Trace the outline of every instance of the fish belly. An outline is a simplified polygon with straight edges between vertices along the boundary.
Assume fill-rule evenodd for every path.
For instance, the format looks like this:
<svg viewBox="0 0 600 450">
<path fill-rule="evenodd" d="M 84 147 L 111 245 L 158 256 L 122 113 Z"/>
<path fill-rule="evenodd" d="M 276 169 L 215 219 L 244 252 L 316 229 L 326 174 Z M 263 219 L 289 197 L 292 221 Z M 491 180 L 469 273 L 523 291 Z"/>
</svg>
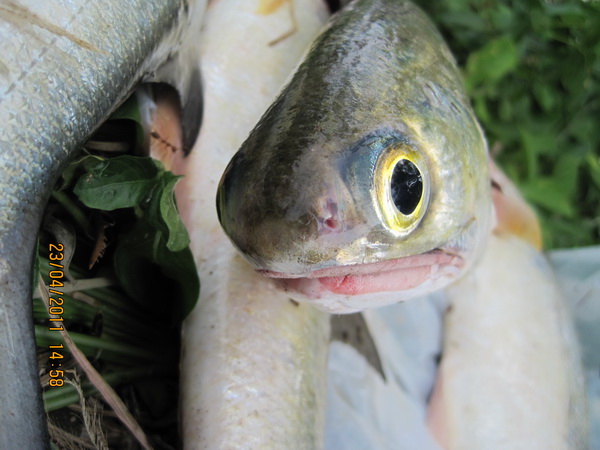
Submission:
<svg viewBox="0 0 600 450">
<path fill-rule="evenodd" d="M 555 282 L 555 277 L 543 255 L 515 236 L 499 236 L 493 235 L 482 261 L 469 275 L 448 289 L 450 309 L 446 316 L 444 351 L 439 374 L 430 407 L 429 422 L 435 435 L 445 449 L 573 449 L 586 448 L 587 425 L 582 372 L 577 340 L 566 303 Z"/>
</svg>

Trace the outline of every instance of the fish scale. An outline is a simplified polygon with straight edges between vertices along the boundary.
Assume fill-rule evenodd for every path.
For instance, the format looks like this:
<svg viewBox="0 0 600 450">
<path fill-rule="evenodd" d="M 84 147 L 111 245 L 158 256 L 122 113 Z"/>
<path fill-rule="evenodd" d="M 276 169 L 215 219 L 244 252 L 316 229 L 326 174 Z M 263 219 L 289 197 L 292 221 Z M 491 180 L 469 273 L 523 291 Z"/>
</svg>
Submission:
<svg viewBox="0 0 600 450">
<path fill-rule="evenodd" d="M 48 442 L 37 369 L 31 309 L 31 293 L 32 267 L 36 238 L 44 206 L 61 171 L 100 122 L 106 118 L 142 78 L 160 78 L 159 67 L 181 42 L 184 31 L 192 28 L 193 19 L 198 21 L 204 8 L 202 0 L 186 3 L 170 0 L 97 3 L 80 0 L 69 2 L 57 1 L 37 2 L 31 1 L 3 2 L 0 22 L 3 50 L 0 62 L 0 206 L 0 324 L 0 366 L 3 372 L 0 394 L 2 409 L 0 413 L 0 448 L 45 448 Z M 186 90 L 188 86 L 183 81 L 190 74 L 179 76 L 176 69 L 172 74 L 185 104 L 197 96 Z"/>
</svg>

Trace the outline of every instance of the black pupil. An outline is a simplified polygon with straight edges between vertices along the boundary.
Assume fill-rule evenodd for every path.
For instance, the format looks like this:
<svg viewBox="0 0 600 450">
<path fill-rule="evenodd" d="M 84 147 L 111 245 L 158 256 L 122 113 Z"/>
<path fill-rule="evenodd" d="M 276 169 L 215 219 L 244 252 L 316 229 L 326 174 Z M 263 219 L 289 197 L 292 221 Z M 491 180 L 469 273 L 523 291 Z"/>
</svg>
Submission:
<svg viewBox="0 0 600 450">
<path fill-rule="evenodd" d="M 408 160 L 404 159 L 398 162 L 395 167 L 392 175 L 391 184 L 391 192 L 393 201 L 396 207 L 402 214 L 407 215 L 411 214 L 416 208 L 422 196 L 423 187 L 421 174 L 416 166 Z"/>
</svg>

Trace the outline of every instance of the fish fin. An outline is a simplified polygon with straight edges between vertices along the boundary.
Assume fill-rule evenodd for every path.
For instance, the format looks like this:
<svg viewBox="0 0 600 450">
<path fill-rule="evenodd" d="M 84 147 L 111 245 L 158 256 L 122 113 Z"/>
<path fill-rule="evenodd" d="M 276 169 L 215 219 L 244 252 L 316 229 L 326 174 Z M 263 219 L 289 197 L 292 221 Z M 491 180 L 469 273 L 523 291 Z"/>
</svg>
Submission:
<svg viewBox="0 0 600 450">
<path fill-rule="evenodd" d="M 493 202 L 496 215 L 496 224 L 493 232 L 498 235 L 509 234 L 515 235 L 529 243 L 539 250 L 542 248 L 542 241 L 541 228 L 536 214 L 532 208 L 524 199 L 514 184 L 500 169 L 490 158 L 490 170 Z"/>
<path fill-rule="evenodd" d="M 178 174 L 186 153 L 185 148 L 185 129 L 182 116 L 185 112 L 181 106 L 180 99 L 176 90 L 165 84 L 151 84 L 154 105 L 149 120 L 149 154 L 154 158 L 161 161 L 166 169 Z"/>
<path fill-rule="evenodd" d="M 187 156 L 192 149 L 200 130 L 203 114 L 203 98 L 201 78 L 199 67 L 193 64 L 187 65 L 180 61 L 181 57 L 178 56 L 173 58 L 157 70 L 153 77 L 146 78 L 146 82 L 156 83 L 155 86 L 159 86 L 163 83 L 173 87 L 178 94 L 180 106 L 180 118 L 182 138 L 182 148 Z"/>
<path fill-rule="evenodd" d="M 331 315 L 331 341 L 336 340 L 349 345 L 356 349 L 386 382 L 386 379 L 379 354 L 362 312 L 353 314 Z"/>
<path fill-rule="evenodd" d="M 199 133 L 203 115 L 203 97 L 202 90 L 201 75 L 199 70 L 193 70 L 190 76 L 190 80 L 186 95 L 182 99 L 182 106 L 181 119 L 183 138 L 183 151 L 187 154 L 191 151 Z"/>
</svg>

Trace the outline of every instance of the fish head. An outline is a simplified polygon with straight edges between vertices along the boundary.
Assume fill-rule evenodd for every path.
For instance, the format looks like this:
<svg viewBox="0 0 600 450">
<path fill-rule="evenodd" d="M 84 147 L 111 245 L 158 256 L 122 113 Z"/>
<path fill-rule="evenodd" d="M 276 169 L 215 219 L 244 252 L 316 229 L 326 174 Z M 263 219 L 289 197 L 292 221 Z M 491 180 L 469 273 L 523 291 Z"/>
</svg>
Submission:
<svg viewBox="0 0 600 450">
<path fill-rule="evenodd" d="M 491 194 L 485 139 L 463 93 L 460 78 L 449 51 L 427 18 L 411 5 L 402 4 L 407 9 L 400 19 L 405 29 L 386 29 L 386 12 L 378 8 L 379 18 L 357 14 L 352 25 L 330 26 L 318 40 L 297 72 L 231 161 L 222 177 L 217 196 L 218 217 L 227 235 L 242 254 L 264 275 L 275 278 L 294 300 L 309 301 L 328 311 L 342 313 L 393 303 L 442 288 L 462 274 L 472 264 L 491 229 Z M 399 8 L 392 8 L 388 13 L 397 14 Z"/>
</svg>

